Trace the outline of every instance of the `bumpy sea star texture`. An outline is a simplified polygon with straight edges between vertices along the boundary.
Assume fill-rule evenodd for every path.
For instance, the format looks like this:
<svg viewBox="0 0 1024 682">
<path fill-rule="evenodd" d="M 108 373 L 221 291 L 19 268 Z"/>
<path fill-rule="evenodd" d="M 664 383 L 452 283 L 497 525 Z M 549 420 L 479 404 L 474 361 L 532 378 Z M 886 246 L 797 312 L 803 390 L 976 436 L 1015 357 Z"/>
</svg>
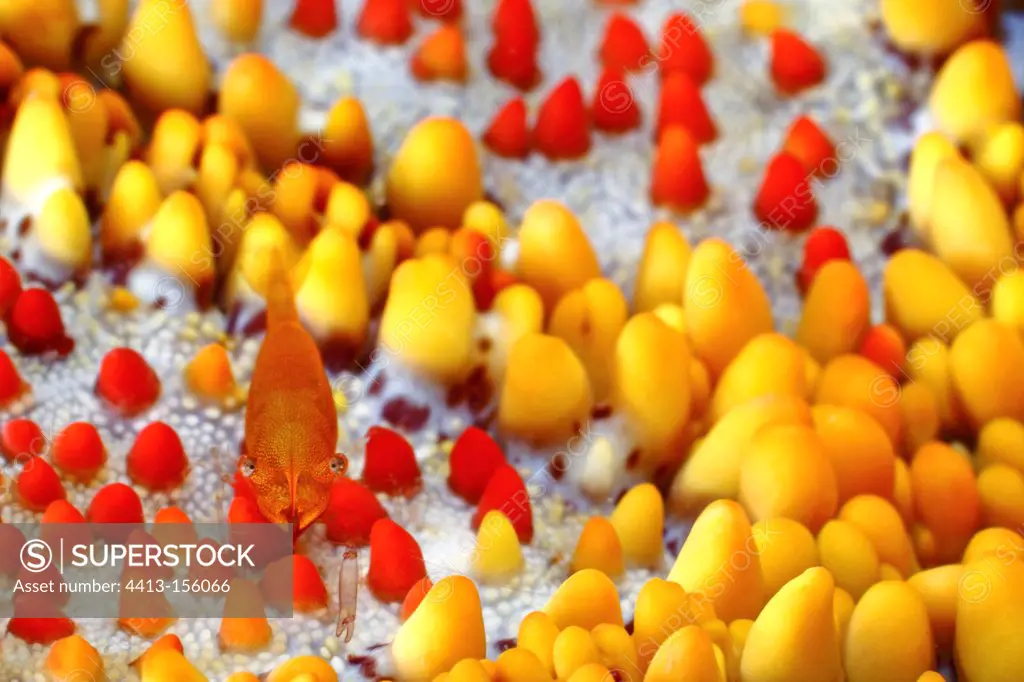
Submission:
<svg viewBox="0 0 1024 682">
<path fill-rule="evenodd" d="M 1021 273 L 985 281 L 1021 236 L 1020 179 L 1024 156 L 1019 100 L 998 46 L 978 40 L 954 54 L 938 76 L 892 49 L 939 55 L 984 32 L 982 7 L 942 0 L 941 22 L 921 28 L 907 17 L 932 16 L 927 2 L 706 0 L 685 9 L 661 0 L 605 6 L 585 0 L 485 3 L 395 0 L 270 2 L 197 0 L 188 4 L 199 34 L 192 37 L 179 2 L 141 2 L 126 44 L 103 20 L 77 42 L 101 83 L 124 80 L 134 106 L 73 76 L 21 71 L 0 45 L 0 91 L 20 98 L 3 178 L 1 265 L 0 444 L 4 525 L 14 522 L 295 522 L 304 531 L 278 571 L 292 567 L 294 618 L 199 618 L 138 624 L 110 619 L 9 619 L 0 648 L 0 679 L 223 680 L 318 681 L 378 675 L 403 680 L 838 680 L 926 680 L 953 648 L 974 682 L 1006 682 L 1021 668 L 995 646 L 1019 625 L 1024 578 L 1016 529 L 1024 522 L 1024 398 L 1015 386 L 1024 361 Z M 287 291 L 307 328 L 292 345 L 323 348 L 304 383 L 273 361 L 274 390 L 248 395 L 263 337 L 258 302 L 269 291 Z M 27 62 L 68 69 L 57 20 L 52 44 L 31 39 L 38 26 L 9 26 L 3 36 Z M 331 427 L 285 433 L 277 425 L 291 398 L 321 416 L 339 411 L 337 448 Z M 251 195 L 272 209 L 212 244 L 206 231 Z M 241 582 L 228 599 L 277 604 L 290 595 Z M 913 113 L 929 96 L 938 133 L 913 143 Z M 86 196 L 113 185 L 92 236 Z M 141 123 L 156 125 L 146 152 L 131 158 Z M 988 96 L 963 93 L 980 72 L 996 83 Z M 89 132 L 108 125 L 111 148 L 89 149 Z M 219 90 L 219 118 L 202 120 L 210 90 Z M 1010 369 L 974 366 L 981 356 L 1005 357 Z M 958 452 L 975 440 L 980 473 Z M 278 172 L 269 185 L 251 166 L 254 159 Z M 308 437 L 307 460 L 282 451 Z M 957 218 L 969 212 L 970 249 Z M 20 569 L 0 556 L 3 580 Z M 315 469 L 315 484 L 287 489 Z M 90 268 L 97 249 L 110 267 Z"/>
</svg>

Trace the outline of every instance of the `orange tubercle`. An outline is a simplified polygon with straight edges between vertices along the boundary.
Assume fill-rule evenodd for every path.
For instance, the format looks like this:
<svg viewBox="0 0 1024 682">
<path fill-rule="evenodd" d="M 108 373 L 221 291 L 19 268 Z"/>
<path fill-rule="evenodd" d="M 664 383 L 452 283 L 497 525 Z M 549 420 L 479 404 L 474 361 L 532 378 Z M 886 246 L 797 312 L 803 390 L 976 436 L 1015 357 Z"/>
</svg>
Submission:
<svg viewBox="0 0 1024 682">
<path fill-rule="evenodd" d="M 236 579 L 231 581 L 218 636 L 218 640 L 222 650 L 240 652 L 253 652 L 264 648 L 271 640 L 272 632 L 265 615 L 255 615 L 263 612 L 264 602 L 257 585 L 247 580 Z"/>
<path fill-rule="evenodd" d="M 176 621 L 176 618 L 169 616 L 159 616 L 157 617 L 147 616 L 145 617 L 123 617 L 118 619 L 118 626 L 126 632 L 145 638 L 151 638 L 161 634 Z M 160 601 L 166 603 L 166 599 L 160 596 Z M 145 611 L 152 612 L 148 607 Z M 169 603 L 165 608 L 169 608 Z"/>
<path fill-rule="evenodd" d="M 191 391 L 201 397 L 213 399 L 222 399 L 228 397 L 234 392 L 236 385 L 229 358 L 223 344 L 212 343 L 200 349 L 185 370 L 185 379 Z"/>
<path fill-rule="evenodd" d="M 50 456 L 55 466 L 65 474 L 81 482 L 89 482 L 103 466 L 106 460 L 106 451 L 97 429 L 87 422 L 77 422 L 69 425 L 53 440 Z"/>
<path fill-rule="evenodd" d="M 416 78 L 422 81 L 445 80 L 462 83 L 466 80 L 468 72 L 464 37 L 460 28 L 455 24 L 444 24 L 425 39 L 411 59 L 411 69 Z"/>
<path fill-rule="evenodd" d="M 80 511 L 64 499 L 59 499 L 51 503 L 45 511 L 41 520 L 42 523 L 62 524 L 85 523 L 85 518 Z"/>
<path fill-rule="evenodd" d="M 182 654 L 184 653 L 182 642 L 178 636 L 173 634 L 168 634 L 160 637 L 151 644 L 142 655 L 130 662 L 132 666 L 141 666 L 145 661 L 161 651 L 168 650 L 172 650 Z"/>
<path fill-rule="evenodd" d="M 170 506 L 159 509 L 154 517 L 154 526 L 151 531 L 154 538 L 160 545 L 177 544 L 194 544 L 197 540 L 197 534 L 190 518 L 183 510 L 176 506 Z"/>
</svg>

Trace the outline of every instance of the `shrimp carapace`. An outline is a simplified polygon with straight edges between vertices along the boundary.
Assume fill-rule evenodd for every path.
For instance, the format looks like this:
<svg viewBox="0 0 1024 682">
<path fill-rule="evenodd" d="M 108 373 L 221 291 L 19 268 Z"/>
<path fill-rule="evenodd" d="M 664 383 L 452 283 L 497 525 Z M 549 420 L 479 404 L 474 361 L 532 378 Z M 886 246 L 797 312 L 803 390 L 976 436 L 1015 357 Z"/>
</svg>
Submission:
<svg viewBox="0 0 1024 682">
<path fill-rule="evenodd" d="M 269 249 L 259 254 L 268 264 L 265 292 L 267 325 L 266 333 L 257 358 L 248 397 L 245 426 L 246 452 L 241 461 L 242 472 L 251 482 L 261 513 L 272 523 L 292 523 L 296 536 L 321 515 L 328 503 L 331 485 L 336 476 L 343 474 L 347 464 L 344 455 L 336 454 L 338 422 L 331 386 L 325 372 L 318 347 L 301 323 L 294 304 L 292 287 L 278 251 Z"/>
</svg>

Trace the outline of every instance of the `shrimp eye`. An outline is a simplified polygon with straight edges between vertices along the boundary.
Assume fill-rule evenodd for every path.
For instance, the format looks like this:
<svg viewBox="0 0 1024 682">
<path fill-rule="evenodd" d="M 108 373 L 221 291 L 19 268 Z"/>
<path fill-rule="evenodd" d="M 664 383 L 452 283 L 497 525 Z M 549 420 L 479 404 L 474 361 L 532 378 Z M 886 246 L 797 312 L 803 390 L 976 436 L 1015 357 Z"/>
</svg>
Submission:
<svg viewBox="0 0 1024 682">
<path fill-rule="evenodd" d="M 336 475 L 342 475 L 347 471 L 348 461 L 346 457 L 342 454 L 338 453 L 330 461 L 331 472 Z"/>
<path fill-rule="evenodd" d="M 255 472 L 256 467 L 255 463 L 252 459 L 246 458 L 241 465 L 240 469 L 243 476 L 247 477 L 251 477 Z"/>
</svg>

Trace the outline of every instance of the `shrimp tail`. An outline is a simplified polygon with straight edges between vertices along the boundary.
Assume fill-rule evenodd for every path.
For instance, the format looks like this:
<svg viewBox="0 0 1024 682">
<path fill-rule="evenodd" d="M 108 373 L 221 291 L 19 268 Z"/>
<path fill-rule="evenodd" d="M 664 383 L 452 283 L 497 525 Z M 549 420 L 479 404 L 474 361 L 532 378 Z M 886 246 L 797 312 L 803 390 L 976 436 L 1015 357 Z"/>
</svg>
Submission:
<svg viewBox="0 0 1024 682">
<path fill-rule="evenodd" d="M 277 248 L 271 247 L 262 251 L 262 257 L 266 260 L 267 268 L 267 282 L 265 295 L 268 324 L 268 328 L 277 327 L 284 323 L 297 322 L 298 316 L 295 304 L 293 289 L 280 252 Z"/>
</svg>

